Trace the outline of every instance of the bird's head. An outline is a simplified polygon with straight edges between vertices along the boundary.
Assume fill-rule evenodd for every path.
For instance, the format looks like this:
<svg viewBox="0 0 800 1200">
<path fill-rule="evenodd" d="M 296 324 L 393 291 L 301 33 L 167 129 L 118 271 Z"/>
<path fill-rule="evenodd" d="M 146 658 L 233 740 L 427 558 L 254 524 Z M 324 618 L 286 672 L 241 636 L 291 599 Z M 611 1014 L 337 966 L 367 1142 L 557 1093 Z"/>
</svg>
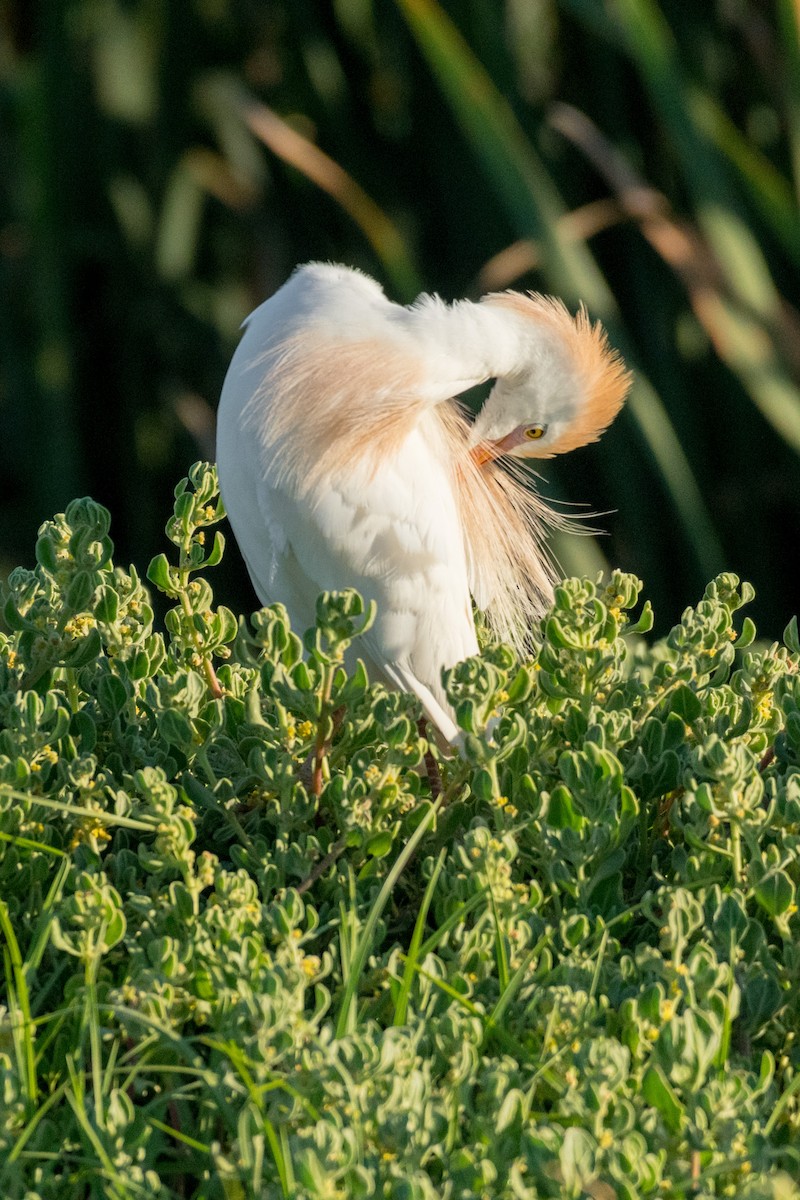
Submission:
<svg viewBox="0 0 800 1200">
<path fill-rule="evenodd" d="M 510 292 L 489 296 L 482 302 L 493 306 L 513 323 L 516 346 L 513 367 L 498 379 L 474 424 L 471 439 L 473 460 L 479 465 L 503 456 L 546 458 L 597 440 L 621 408 L 632 380 L 620 356 L 610 347 L 603 327 L 590 321 L 583 307 L 574 318 L 560 300 L 535 294 L 526 295 Z"/>
</svg>

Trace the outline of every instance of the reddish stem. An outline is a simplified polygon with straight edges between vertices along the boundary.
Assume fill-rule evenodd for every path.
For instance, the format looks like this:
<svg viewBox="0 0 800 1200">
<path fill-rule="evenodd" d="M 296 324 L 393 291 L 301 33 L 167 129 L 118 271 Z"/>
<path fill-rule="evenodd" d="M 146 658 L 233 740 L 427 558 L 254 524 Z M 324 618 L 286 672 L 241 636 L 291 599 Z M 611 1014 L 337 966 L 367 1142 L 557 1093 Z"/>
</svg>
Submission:
<svg viewBox="0 0 800 1200">
<path fill-rule="evenodd" d="M 431 798 L 435 801 L 441 795 L 443 788 L 441 774 L 436 760 L 428 743 L 424 758 L 431 794 Z M 428 741 L 427 732 L 427 726 L 424 718 L 420 718 L 417 723 L 419 734 Z"/>
</svg>

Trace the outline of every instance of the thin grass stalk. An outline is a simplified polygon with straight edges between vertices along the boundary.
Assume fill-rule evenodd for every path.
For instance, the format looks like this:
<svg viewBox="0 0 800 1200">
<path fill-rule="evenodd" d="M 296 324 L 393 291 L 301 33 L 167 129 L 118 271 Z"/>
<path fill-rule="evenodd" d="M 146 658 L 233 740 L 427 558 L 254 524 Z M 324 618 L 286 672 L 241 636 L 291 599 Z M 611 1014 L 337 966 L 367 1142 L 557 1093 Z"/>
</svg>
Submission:
<svg viewBox="0 0 800 1200">
<path fill-rule="evenodd" d="M 401 851 L 387 876 L 371 909 L 363 930 L 353 952 L 345 984 L 345 988 L 336 1024 L 336 1037 L 343 1037 L 347 1031 L 351 1021 L 351 1010 L 359 983 L 373 940 L 378 921 L 400 876 L 412 858 L 420 842 L 434 821 L 442 802 L 441 796 L 429 808 L 406 844 Z"/>
<path fill-rule="evenodd" d="M 766 420 L 786 443 L 800 452 L 800 391 L 790 378 L 770 333 L 731 293 L 726 272 L 701 234 L 692 225 L 673 216 L 666 198 L 646 183 L 586 115 L 567 105 L 557 105 L 550 119 L 556 129 L 580 147 L 615 191 L 620 205 L 640 226 L 643 235 L 684 284 L 695 314 L 721 359 L 738 379 Z M 780 329 L 783 353 L 800 375 L 800 360 L 793 319 L 785 310 Z"/>
<path fill-rule="evenodd" d="M 239 99 L 240 111 L 247 126 L 274 154 L 299 171 L 334 199 L 359 227 L 378 257 L 401 298 L 408 300 L 414 299 L 421 289 L 420 279 L 413 265 L 403 237 L 394 223 L 368 194 L 342 167 L 265 105 L 245 96 Z"/>
<path fill-rule="evenodd" d="M 576 241 L 565 234 L 563 220 L 568 209 L 509 106 L 436 0 L 396 0 L 487 176 L 520 235 L 532 237 L 541 244 L 547 284 L 574 304 L 581 300 L 607 324 L 613 340 L 631 365 L 637 362 L 635 348 L 623 328 L 614 296 L 584 241 Z M 714 526 L 691 466 L 659 397 L 642 372 L 637 370 L 628 407 L 661 474 L 699 566 L 706 573 L 721 570 L 725 559 Z"/>
<path fill-rule="evenodd" d="M 428 912 L 448 852 L 444 847 L 440 852 L 424 893 L 416 919 L 406 960 L 399 993 L 395 1006 L 393 1025 L 405 1025 L 407 1016 L 411 989 L 415 969 L 419 959 L 419 953 Z"/>
<path fill-rule="evenodd" d="M 29 994 L 25 969 L 19 945 L 11 923 L 7 904 L 0 899 L 0 926 L 6 942 L 4 957 L 7 993 L 12 1020 L 12 1034 L 19 1074 L 23 1087 L 26 1103 L 26 1110 L 29 1115 L 35 1109 L 38 1097 L 38 1089 L 34 1035 L 35 1026 L 32 1020 Z"/>
<path fill-rule="evenodd" d="M 784 105 L 793 175 L 794 190 L 797 204 L 800 207 L 800 11 L 797 0 L 778 0 L 777 8 L 782 49 L 784 57 L 784 73 L 782 81 L 785 98 Z"/>
<path fill-rule="evenodd" d="M 732 294 L 752 313 L 767 324 L 781 319 L 779 298 L 770 270 L 753 234 L 748 228 L 739 197 L 729 184 L 716 154 L 692 119 L 691 89 L 687 83 L 672 32 L 655 0 L 618 0 L 614 10 L 625 34 L 628 51 L 664 123 L 675 141 L 686 182 L 694 198 L 698 222 L 714 251 Z"/>
</svg>

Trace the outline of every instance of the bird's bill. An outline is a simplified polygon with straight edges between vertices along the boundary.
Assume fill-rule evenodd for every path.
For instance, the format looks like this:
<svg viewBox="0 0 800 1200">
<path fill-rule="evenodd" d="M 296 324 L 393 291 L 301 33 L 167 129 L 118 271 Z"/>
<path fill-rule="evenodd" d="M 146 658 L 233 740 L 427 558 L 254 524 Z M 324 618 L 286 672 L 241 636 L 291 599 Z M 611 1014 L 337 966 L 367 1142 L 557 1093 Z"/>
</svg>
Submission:
<svg viewBox="0 0 800 1200">
<path fill-rule="evenodd" d="M 492 461 L 497 457 L 494 443 L 482 443 L 474 447 L 470 452 L 470 456 L 474 464 L 479 467 L 483 466 L 487 462 Z"/>
<path fill-rule="evenodd" d="M 476 466 L 480 467 L 510 452 L 516 444 L 513 433 L 494 441 L 481 442 L 470 451 L 470 457 Z"/>
</svg>

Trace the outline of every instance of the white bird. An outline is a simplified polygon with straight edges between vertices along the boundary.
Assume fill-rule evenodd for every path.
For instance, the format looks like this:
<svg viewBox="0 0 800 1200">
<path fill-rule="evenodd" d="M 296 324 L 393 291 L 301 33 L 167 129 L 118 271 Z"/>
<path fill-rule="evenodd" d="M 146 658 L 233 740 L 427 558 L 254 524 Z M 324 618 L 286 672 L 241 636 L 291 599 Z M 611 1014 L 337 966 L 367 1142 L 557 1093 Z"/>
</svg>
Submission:
<svg viewBox="0 0 800 1200">
<path fill-rule="evenodd" d="M 221 492 L 234 533 L 261 603 L 283 602 L 296 629 L 312 627 L 319 592 L 353 587 L 378 606 L 376 620 L 358 646 L 373 675 L 418 697 L 426 714 L 449 742 L 459 735 L 441 680 L 442 670 L 478 652 L 471 598 L 486 612 L 496 633 L 520 647 L 531 622 L 542 614 L 552 595 L 553 571 L 543 545 L 544 526 L 557 518 L 539 497 L 506 469 L 508 458 L 546 458 L 597 439 L 623 404 L 630 378 L 599 324 L 592 325 L 583 309 L 574 319 L 557 299 L 509 292 L 448 304 L 429 294 L 407 307 L 391 303 L 374 280 L 348 267 L 314 263 L 299 267 L 285 285 L 251 314 L 224 381 L 218 417 L 217 452 Z M 454 397 L 490 378 L 497 380 L 473 425 Z"/>
</svg>

